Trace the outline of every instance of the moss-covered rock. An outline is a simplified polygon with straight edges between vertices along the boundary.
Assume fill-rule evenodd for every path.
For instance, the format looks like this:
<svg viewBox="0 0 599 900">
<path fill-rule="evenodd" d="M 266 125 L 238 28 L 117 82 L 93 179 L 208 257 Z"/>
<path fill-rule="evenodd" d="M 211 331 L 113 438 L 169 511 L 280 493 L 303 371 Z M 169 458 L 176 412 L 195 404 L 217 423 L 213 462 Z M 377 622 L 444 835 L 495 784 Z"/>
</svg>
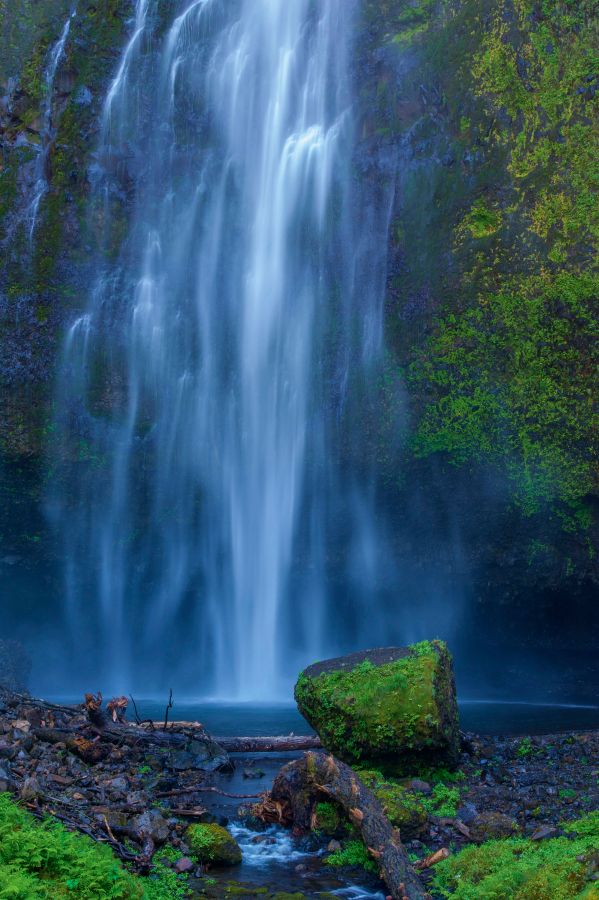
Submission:
<svg viewBox="0 0 599 900">
<path fill-rule="evenodd" d="M 491 840 L 510 837 L 518 833 L 519 829 L 518 825 L 511 817 L 499 812 L 491 811 L 487 811 L 479 814 L 473 822 L 469 825 L 471 837 L 473 841 L 480 843 Z"/>
<path fill-rule="evenodd" d="M 326 748 L 348 762 L 370 761 L 386 768 L 401 769 L 415 763 L 456 766 L 459 755 L 459 728 L 454 676 L 451 658 L 445 643 L 438 641 L 420 643 L 407 648 L 390 648 L 366 651 L 312 665 L 301 673 L 295 688 L 295 697 L 301 712 L 318 733 Z"/>
<path fill-rule="evenodd" d="M 232 866 L 240 864 L 242 859 L 242 854 L 238 844 L 229 832 L 221 826 L 216 824 L 193 824 L 186 830 L 186 838 L 192 852 L 201 863 L 207 863 L 217 866 Z"/>
</svg>

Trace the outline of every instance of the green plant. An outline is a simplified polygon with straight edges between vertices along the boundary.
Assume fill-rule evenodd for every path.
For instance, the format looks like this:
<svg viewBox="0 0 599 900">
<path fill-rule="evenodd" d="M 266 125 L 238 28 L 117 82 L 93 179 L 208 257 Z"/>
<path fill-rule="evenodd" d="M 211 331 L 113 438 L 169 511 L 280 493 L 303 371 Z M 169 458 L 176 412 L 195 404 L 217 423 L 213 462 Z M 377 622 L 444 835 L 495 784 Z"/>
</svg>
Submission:
<svg viewBox="0 0 599 900">
<path fill-rule="evenodd" d="M 142 900 L 144 896 L 144 883 L 125 870 L 108 847 L 95 843 L 85 836 L 69 832 L 59 823 L 49 819 L 39 822 L 12 802 L 8 795 L 4 794 L 0 796 L 0 898 L 23 898 L 27 900 L 56 900 L 64 896 L 93 900 L 97 898 L 122 898 L 126 900 Z"/>
<path fill-rule="evenodd" d="M 497 900 L 508 897 L 512 900 L 539 900 L 544 897 L 553 900 L 572 900 L 576 898 L 594 900 L 599 896 L 596 884 L 587 882 L 586 863 L 599 844 L 599 811 L 566 826 L 572 837 L 560 837 L 538 842 L 518 838 L 490 841 L 477 847 L 469 847 L 439 864 L 436 868 L 434 887 L 444 897 L 450 897 L 454 900 Z"/>
<path fill-rule="evenodd" d="M 533 755 L 535 751 L 535 749 L 531 739 L 528 737 L 521 739 L 516 752 L 519 757 L 523 758 L 527 758 Z"/>
<path fill-rule="evenodd" d="M 369 872 L 378 873 L 378 868 L 375 862 L 369 855 L 363 843 L 358 840 L 352 840 L 345 844 L 341 849 L 334 852 L 325 859 L 326 864 L 334 867 L 349 866 L 359 866 Z"/>
<path fill-rule="evenodd" d="M 448 817 L 452 818 L 456 816 L 458 807 L 460 802 L 460 791 L 456 788 L 451 788 L 441 782 L 434 786 L 432 794 L 428 797 L 423 797 L 421 802 L 428 813 L 440 817 Z"/>
</svg>

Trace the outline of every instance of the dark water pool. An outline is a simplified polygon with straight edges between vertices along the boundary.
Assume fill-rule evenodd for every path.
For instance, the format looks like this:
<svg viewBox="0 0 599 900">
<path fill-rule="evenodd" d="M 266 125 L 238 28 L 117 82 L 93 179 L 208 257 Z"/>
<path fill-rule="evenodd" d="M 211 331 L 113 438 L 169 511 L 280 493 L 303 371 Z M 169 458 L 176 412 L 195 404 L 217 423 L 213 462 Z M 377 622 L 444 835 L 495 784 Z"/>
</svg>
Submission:
<svg viewBox="0 0 599 900">
<path fill-rule="evenodd" d="M 460 704 L 460 718 L 462 730 L 493 734 L 538 734 L 599 728 L 599 706 L 541 704 L 507 701 L 464 700 Z M 293 704 L 237 704 L 184 700 L 178 701 L 175 697 L 173 708 L 170 713 L 171 720 L 197 720 L 203 723 L 210 733 L 223 736 L 238 735 L 251 736 L 285 734 L 308 734 L 311 730 Z M 145 718 L 163 719 L 166 702 L 158 700 L 136 700 L 140 714 Z"/>
</svg>

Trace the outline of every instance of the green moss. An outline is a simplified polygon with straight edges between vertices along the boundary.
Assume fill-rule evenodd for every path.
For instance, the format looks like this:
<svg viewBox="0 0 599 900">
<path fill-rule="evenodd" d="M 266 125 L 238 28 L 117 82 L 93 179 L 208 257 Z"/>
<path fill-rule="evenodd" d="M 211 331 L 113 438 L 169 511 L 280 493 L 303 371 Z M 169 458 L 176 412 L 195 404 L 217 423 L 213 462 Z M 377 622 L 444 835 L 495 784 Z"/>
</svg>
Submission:
<svg viewBox="0 0 599 900">
<path fill-rule="evenodd" d="M 396 782 L 384 778 L 380 772 L 369 770 L 359 770 L 358 774 L 360 778 L 375 794 L 391 824 L 399 829 L 403 839 L 409 839 L 418 838 L 424 830 L 428 821 L 427 811 L 423 802 L 415 794 Z"/>
<path fill-rule="evenodd" d="M 378 867 L 374 861 L 369 855 L 363 843 L 358 840 L 353 840 L 348 842 L 339 850 L 326 857 L 325 862 L 327 865 L 335 867 L 350 866 L 358 866 L 372 873 L 378 873 Z"/>
<path fill-rule="evenodd" d="M 594 362 L 599 329 L 595 312 L 599 283 L 596 275 L 546 274 L 508 281 L 498 293 L 481 294 L 475 307 L 437 322 L 434 333 L 411 368 L 412 382 L 427 387 L 430 397 L 415 438 L 415 452 L 422 455 L 444 450 L 457 462 L 486 459 L 504 467 L 512 483 L 516 501 L 527 515 L 538 512 L 544 504 L 560 504 L 566 527 L 583 528 L 591 522 L 585 514 L 584 499 L 594 488 L 598 457 L 594 436 L 598 423 L 593 401 L 599 387 L 598 368 Z"/>
<path fill-rule="evenodd" d="M 196 858 L 203 863 L 211 863 L 217 865 L 236 865 L 240 863 L 242 858 L 241 851 L 234 839 L 226 829 L 216 824 L 196 824 L 189 826 L 186 832 L 186 838 L 191 850 Z"/>
<path fill-rule="evenodd" d="M 473 205 L 470 211 L 465 217 L 460 227 L 463 230 L 468 232 L 473 238 L 478 239 L 488 237 L 496 233 L 500 228 L 502 219 L 500 211 L 491 208 L 483 198 L 479 198 Z"/>
<path fill-rule="evenodd" d="M 397 31 L 393 38 L 393 43 L 403 46 L 410 45 L 416 37 L 424 34 L 429 28 L 431 14 L 433 7 L 433 0 L 415 0 L 404 5 L 397 15 L 393 17 L 390 23 Z"/>
<path fill-rule="evenodd" d="M 320 802 L 316 804 L 314 811 L 313 829 L 327 835 L 334 834 L 340 827 L 342 820 L 338 807 L 332 803 L 324 802 Z"/>
<path fill-rule="evenodd" d="M 456 900 L 494 900 L 501 897 L 508 897 L 512 900 L 537 900 L 542 897 L 554 900 L 569 900 L 573 898 L 599 899 L 599 886 L 587 880 L 587 861 L 599 845 L 599 813 L 595 812 L 577 822 L 570 823 L 567 828 L 572 837 L 559 837 L 537 843 L 520 838 L 492 841 L 477 847 L 469 847 L 439 864 L 435 870 L 435 887 L 441 895 Z"/>
<path fill-rule="evenodd" d="M 300 675 L 294 692 L 300 710 L 317 731 L 325 747 L 351 762 L 369 760 L 379 764 L 400 764 L 416 754 L 422 756 L 447 753 L 452 759 L 456 752 L 457 720 L 451 659 L 445 645 L 438 641 L 416 644 L 395 661 L 375 666 L 368 658 L 350 670 L 340 668 L 313 675 L 308 670 Z"/>
</svg>

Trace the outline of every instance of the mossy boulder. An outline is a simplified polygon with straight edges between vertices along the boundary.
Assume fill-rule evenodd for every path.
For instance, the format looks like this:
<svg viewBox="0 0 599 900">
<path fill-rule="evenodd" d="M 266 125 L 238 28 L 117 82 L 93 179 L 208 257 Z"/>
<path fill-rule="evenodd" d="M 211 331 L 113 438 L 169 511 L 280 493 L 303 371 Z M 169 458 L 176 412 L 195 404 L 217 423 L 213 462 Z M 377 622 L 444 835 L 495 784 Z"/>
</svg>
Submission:
<svg viewBox="0 0 599 900">
<path fill-rule="evenodd" d="M 318 733 L 325 748 L 349 763 L 373 763 L 376 767 L 397 772 L 424 765 L 455 767 L 459 758 L 459 726 L 454 675 L 451 657 L 445 644 L 440 641 L 427 641 L 405 648 L 389 648 L 370 650 L 314 664 L 302 672 L 295 687 L 295 696 L 300 712 Z"/>
<path fill-rule="evenodd" d="M 199 862 L 216 866 L 232 866 L 240 864 L 242 860 L 242 855 L 240 847 L 230 833 L 222 826 L 215 824 L 193 824 L 186 830 L 186 839 L 192 852 Z"/>
</svg>

